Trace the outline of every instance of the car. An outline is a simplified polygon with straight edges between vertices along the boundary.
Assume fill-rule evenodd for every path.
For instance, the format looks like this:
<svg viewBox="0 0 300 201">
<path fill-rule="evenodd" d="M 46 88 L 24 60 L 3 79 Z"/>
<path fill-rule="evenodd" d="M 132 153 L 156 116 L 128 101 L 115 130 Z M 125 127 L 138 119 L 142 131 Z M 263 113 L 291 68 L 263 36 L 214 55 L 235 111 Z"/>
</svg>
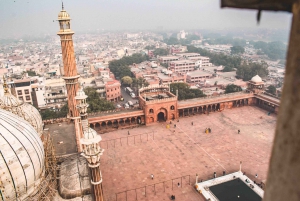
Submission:
<svg viewBox="0 0 300 201">
<path fill-rule="evenodd" d="M 117 108 L 121 108 L 122 106 L 119 104 L 116 105 Z"/>
<path fill-rule="evenodd" d="M 124 104 L 124 108 L 127 108 L 125 109 L 129 108 L 129 106 L 126 102 L 126 104 Z"/>
</svg>

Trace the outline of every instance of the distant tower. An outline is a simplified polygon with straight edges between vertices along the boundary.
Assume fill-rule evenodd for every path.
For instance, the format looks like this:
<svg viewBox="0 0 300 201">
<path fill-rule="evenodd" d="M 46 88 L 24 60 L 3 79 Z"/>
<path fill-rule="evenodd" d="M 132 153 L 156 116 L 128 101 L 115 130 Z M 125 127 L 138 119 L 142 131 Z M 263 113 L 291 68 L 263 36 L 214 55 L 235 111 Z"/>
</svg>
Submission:
<svg viewBox="0 0 300 201">
<path fill-rule="evenodd" d="M 91 182 L 95 201 L 103 201 L 102 178 L 102 176 L 100 168 L 100 158 L 104 151 L 104 149 L 101 149 L 99 143 L 102 139 L 100 135 L 98 135 L 96 131 L 90 128 L 89 125 L 87 117 L 87 109 L 88 105 L 86 101 L 87 96 L 85 94 L 82 88 L 80 88 L 77 93 L 76 97 L 75 97 L 77 101 L 77 108 L 80 113 L 80 114 L 82 121 L 83 132 L 83 136 L 80 141 L 83 147 L 83 151 L 82 156 L 84 156 L 87 160 L 88 164 L 91 174 Z"/>
<path fill-rule="evenodd" d="M 70 28 L 70 17 L 68 13 L 64 10 L 64 6 L 62 4 L 62 9 L 58 15 L 58 19 L 60 27 L 60 31 L 57 34 L 60 36 L 61 40 L 62 53 L 64 69 L 64 75 L 63 79 L 65 80 L 68 97 L 69 117 L 73 120 L 75 124 L 76 136 L 77 147 L 79 152 L 81 151 L 80 139 L 82 135 L 82 128 L 80 125 L 80 116 L 78 111 L 76 108 L 76 102 L 75 98 L 78 87 L 78 80 L 80 76 L 77 72 L 73 43 L 72 36 L 74 33 Z"/>
</svg>

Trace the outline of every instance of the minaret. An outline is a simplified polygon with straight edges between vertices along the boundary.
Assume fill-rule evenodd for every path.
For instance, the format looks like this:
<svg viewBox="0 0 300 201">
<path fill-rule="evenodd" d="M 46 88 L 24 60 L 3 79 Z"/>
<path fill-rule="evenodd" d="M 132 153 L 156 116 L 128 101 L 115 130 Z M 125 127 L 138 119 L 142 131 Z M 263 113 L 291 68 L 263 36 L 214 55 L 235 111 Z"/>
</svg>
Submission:
<svg viewBox="0 0 300 201">
<path fill-rule="evenodd" d="M 72 36 L 74 33 L 70 28 L 70 17 L 68 13 L 64 10 L 64 6 L 62 4 L 62 9 L 58 15 L 58 19 L 60 27 L 58 34 L 60 36 L 64 69 L 64 75 L 63 79 L 65 80 L 68 98 L 68 102 L 69 112 L 68 114 L 69 118 L 73 120 L 75 124 L 76 138 L 78 152 L 81 152 L 82 148 L 80 144 L 80 139 L 82 136 L 82 128 L 80 125 L 80 118 L 78 110 L 76 108 L 76 102 L 75 98 L 78 87 L 78 80 L 80 76 L 77 72 L 73 43 Z"/>
<path fill-rule="evenodd" d="M 77 108 L 80 114 L 82 120 L 83 136 L 80 141 L 83 147 L 83 151 L 82 155 L 87 159 L 88 164 L 91 174 L 91 182 L 95 201 L 103 201 L 102 178 L 102 176 L 100 168 L 100 157 L 103 153 L 105 149 L 101 149 L 99 143 L 102 139 L 100 135 L 97 134 L 97 132 L 89 127 L 87 116 L 87 109 L 88 105 L 86 101 L 87 96 L 85 94 L 82 88 L 80 88 L 77 93 L 76 97 L 75 98 L 77 101 Z"/>
</svg>

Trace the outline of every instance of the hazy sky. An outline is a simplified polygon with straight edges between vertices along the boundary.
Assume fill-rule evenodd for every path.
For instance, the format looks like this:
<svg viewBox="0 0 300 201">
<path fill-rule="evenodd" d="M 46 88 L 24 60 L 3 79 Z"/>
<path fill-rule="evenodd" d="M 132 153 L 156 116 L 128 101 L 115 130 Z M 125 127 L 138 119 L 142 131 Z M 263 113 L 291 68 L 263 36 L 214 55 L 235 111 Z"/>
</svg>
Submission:
<svg viewBox="0 0 300 201">
<path fill-rule="evenodd" d="M 165 30 L 170 29 L 218 29 L 238 27 L 257 27 L 256 18 L 257 11 L 230 9 L 229 8 L 223 9 L 220 8 L 220 0 L 64 0 L 65 9 L 71 16 L 72 20 L 71 24 L 72 28 L 75 32 L 85 32 L 99 30 L 152 29 L 162 26 Z M 57 15 L 61 9 L 61 0 L 0 0 L 0 38 L 11 36 L 19 36 L 25 34 L 35 35 L 44 34 L 55 35 L 59 28 L 57 21 L 52 21 L 57 19 Z M 291 14 L 283 12 L 263 12 L 259 28 L 280 28 L 289 29 L 291 21 Z"/>
</svg>

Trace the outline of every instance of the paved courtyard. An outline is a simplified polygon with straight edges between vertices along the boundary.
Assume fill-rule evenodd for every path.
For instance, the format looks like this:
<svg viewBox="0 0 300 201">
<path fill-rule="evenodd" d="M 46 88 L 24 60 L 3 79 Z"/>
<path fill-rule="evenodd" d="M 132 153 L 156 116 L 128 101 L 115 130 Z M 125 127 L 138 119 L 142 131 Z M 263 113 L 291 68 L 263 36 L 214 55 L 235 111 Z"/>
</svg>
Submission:
<svg viewBox="0 0 300 201">
<path fill-rule="evenodd" d="M 206 180 L 212 178 L 215 171 L 220 176 L 224 170 L 229 173 L 239 170 L 239 164 L 242 160 L 242 171 L 246 173 L 250 178 L 260 182 L 266 180 L 268 166 L 274 134 L 276 121 L 276 116 L 272 115 L 268 116 L 266 111 L 256 107 L 247 106 L 209 114 L 196 115 L 191 117 L 180 118 L 178 122 L 174 121 L 170 126 L 170 129 L 166 129 L 169 122 L 159 123 L 128 130 L 119 130 L 101 135 L 103 139 L 101 145 L 105 150 L 101 160 L 101 166 L 103 177 L 104 196 L 106 201 L 145 200 L 170 200 L 170 196 L 174 194 L 177 200 L 185 201 L 204 200 L 193 188 L 196 172 L 199 176 L 199 180 Z M 213 133 L 207 134 L 204 133 L 205 128 L 211 128 Z M 122 192 L 128 190 L 132 190 L 127 192 L 127 200 L 126 193 L 119 193 L 116 199 L 116 193 Z M 258 173 L 258 178 L 253 177 Z M 151 174 L 155 176 L 151 179 Z M 173 180 L 173 189 L 172 188 L 172 178 Z"/>
</svg>

